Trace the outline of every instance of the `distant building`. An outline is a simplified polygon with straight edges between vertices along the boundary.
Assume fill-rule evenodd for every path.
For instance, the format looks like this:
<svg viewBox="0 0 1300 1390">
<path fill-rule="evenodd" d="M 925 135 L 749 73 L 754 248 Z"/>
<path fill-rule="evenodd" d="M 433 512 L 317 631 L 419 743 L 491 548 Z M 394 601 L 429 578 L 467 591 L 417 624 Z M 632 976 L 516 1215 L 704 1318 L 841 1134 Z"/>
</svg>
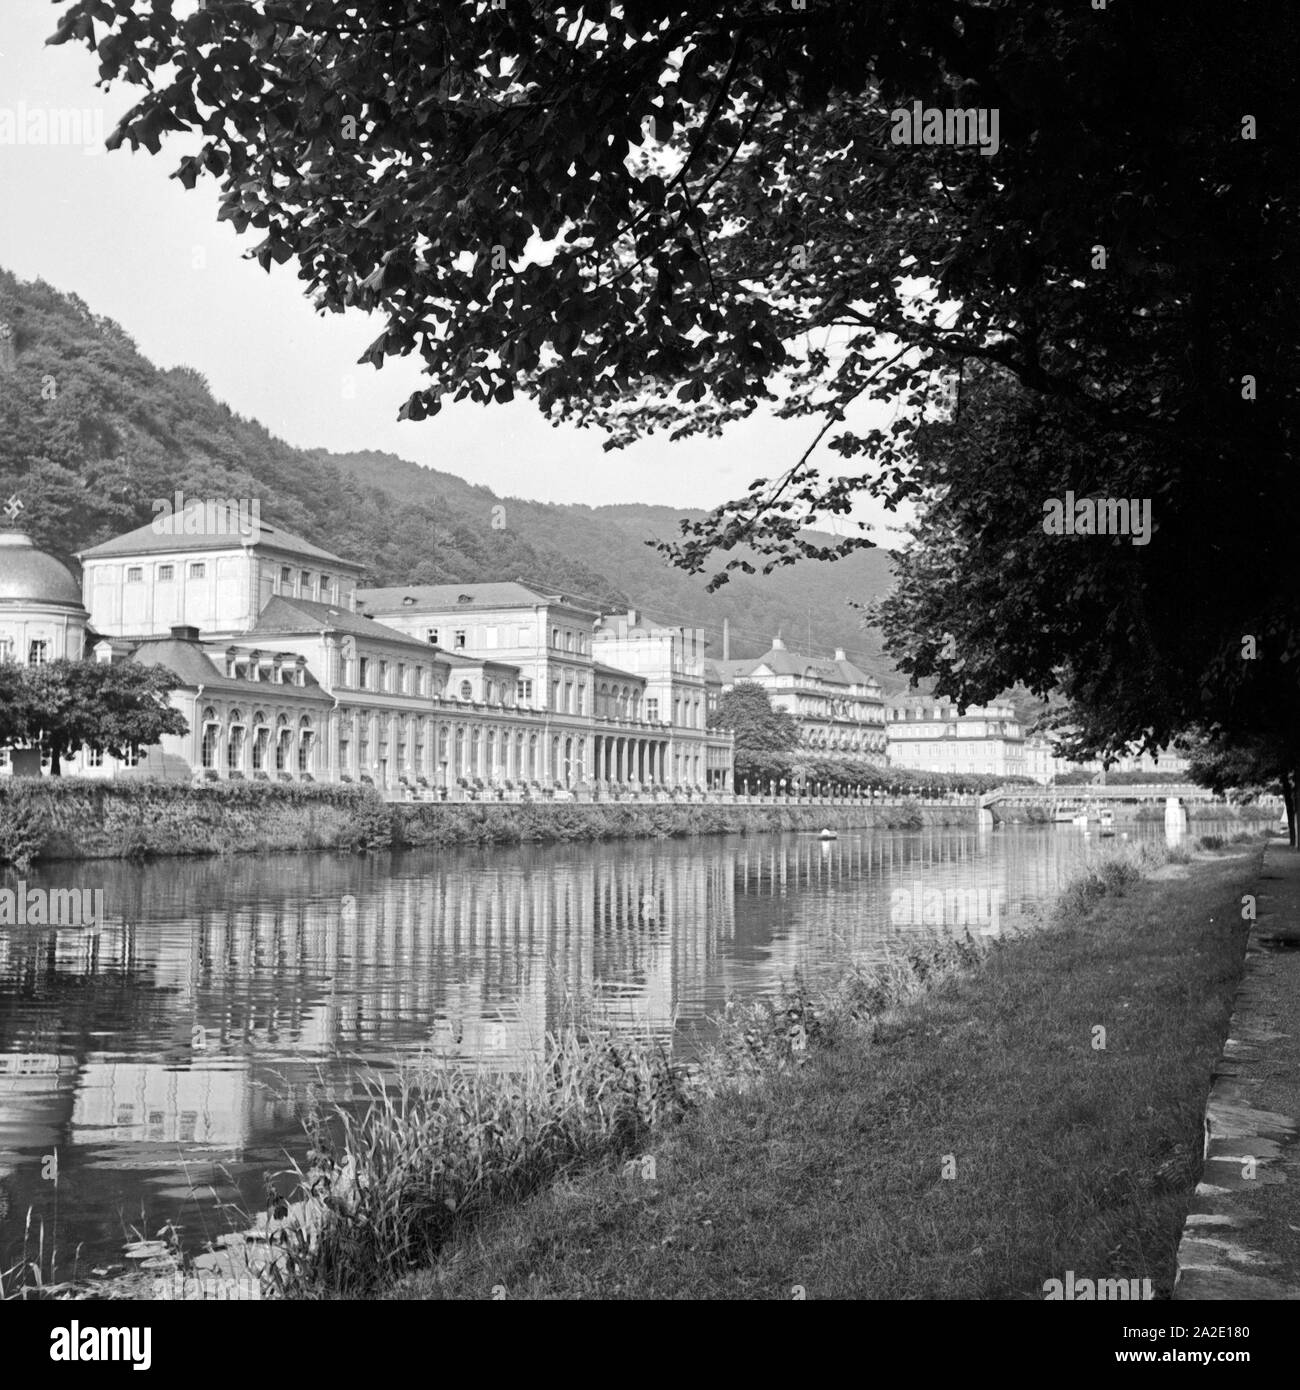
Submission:
<svg viewBox="0 0 1300 1390">
<path fill-rule="evenodd" d="M 852 758 L 883 765 L 888 755 L 883 695 L 878 680 L 847 659 L 843 648 L 836 649 L 833 660 L 820 659 L 789 651 L 780 637 L 776 637 L 769 651 L 757 659 L 720 661 L 711 664 L 721 692 L 743 682 L 757 683 L 767 692 L 773 708 L 788 712 L 798 724 L 801 750 Z"/>
<path fill-rule="evenodd" d="M 963 715 L 949 699 L 909 692 L 889 700 L 887 721 L 889 761 L 894 766 L 922 771 L 1007 777 L 1028 775 L 1025 742 L 1013 705 L 1000 703 L 968 707 Z"/>
<path fill-rule="evenodd" d="M 1026 740 L 1027 775 L 1044 785 L 1062 775 L 1082 770 L 1099 776 L 1103 768 L 1100 760 L 1072 762 L 1056 754 L 1049 739 L 1037 734 Z M 1189 767 L 1188 756 L 1169 746 L 1157 754 L 1143 753 L 1123 757 L 1112 763 L 1108 771 L 1125 773 L 1140 772 L 1185 774 Z"/>
</svg>

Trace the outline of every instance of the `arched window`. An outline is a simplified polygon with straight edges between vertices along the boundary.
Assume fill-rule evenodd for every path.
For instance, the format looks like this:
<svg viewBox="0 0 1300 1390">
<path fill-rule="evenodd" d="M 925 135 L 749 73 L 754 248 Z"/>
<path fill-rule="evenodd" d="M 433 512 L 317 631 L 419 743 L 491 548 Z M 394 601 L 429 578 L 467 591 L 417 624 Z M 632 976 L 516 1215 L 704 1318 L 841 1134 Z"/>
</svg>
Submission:
<svg viewBox="0 0 1300 1390">
<path fill-rule="evenodd" d="M 299 773 L 307 773 L 311 771 L 314 742 L 314 731 L 310 715 L 303 715 L 299 721 L 298 766 Z"/>
<path fill-rule="evenodd" d="M 270 730 L 265 713 L 259 710 L 255 712 L 253 718 L 252 767 L 254 771 L 264 770 L 266 766 L 266 758 L 270 737 Z"/>
<path fill-rule="evenodd" d="M 242 770 L 246 730 L 241 711 L 236 709 L 231 711 L 229 722 L 229 731 L 227 743 L 227 767 L 229 771 Z"/>
<path fill-rule="evenodd" d="M 204 769 L 215 768 L 217 764 L 217 751 L 220 735 L 220 722 L 213 707 L 205 707 L 202 717 L 201 765 Z"/>
<path fill-rule="evenodd" d="M 276 741 L 275 748 L 276 770 L 282 772 L 289 770 L 290 751 L 293 735 L 287 716 L 282 714 L 277 717 L 276 726 Z"/>
</svg>

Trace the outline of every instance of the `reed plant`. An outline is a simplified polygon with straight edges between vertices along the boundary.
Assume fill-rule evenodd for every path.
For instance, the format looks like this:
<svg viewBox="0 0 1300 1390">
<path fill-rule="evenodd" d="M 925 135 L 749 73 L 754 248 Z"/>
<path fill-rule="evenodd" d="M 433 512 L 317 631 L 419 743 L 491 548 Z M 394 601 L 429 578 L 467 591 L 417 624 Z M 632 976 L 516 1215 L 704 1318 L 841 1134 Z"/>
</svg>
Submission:
<svg viewBox="0 0 1300 1390">
<path fill-rule="evenodd" d="M 547 1035 L 539 1052 L 508 1073 L 453 1067 L 429 1057 L 392 1075 L 364 1078 L 361 1106 L 317 1114 L 309 1122 L 314 1137 L 306 1171 L 294 1166 L 300 1194 L 280 1232 L 280 1252 L 268 1271 L 280 1295 L 293 1297 L 356 1296 L 432 1259 L 456 1231 L 488 1210 L 517 1201 L 568 1172 L 597 1160 L 638 1155 L 653 1131 L 682 1116 L 689 1104 L 686 1076 L 661 1044 L 605 1036 L 572 1022 Z"/>
</svg>

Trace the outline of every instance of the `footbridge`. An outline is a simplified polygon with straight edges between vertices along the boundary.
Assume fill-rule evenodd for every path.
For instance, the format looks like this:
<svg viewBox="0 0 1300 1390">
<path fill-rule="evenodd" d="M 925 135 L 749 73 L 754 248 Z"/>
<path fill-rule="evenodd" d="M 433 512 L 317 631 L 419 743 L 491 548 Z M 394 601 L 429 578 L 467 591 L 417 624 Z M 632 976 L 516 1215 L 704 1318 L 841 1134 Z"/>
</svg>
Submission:
<svg viewBox="0 0 1300 1390">
<path fill-rule="evenodd" d="M 1122 804 L 1155 803 L 1166 804 L 1171 798 L 1183 804 L 1222 801 L 1221 797 L 1206 788 L 1189 783 L 1157 783 L 1149 784 L 1113 785 L 1089 784 L 1057 788 L 1010 785 L 997 788 L 979 796 L 979 823 L 982 828 L 991 828 L 994 818 L 994 807 L 1041 807 L 1047 809 L 1054 820 L 1089 814 L 1098 814 L 1104 809 L 1113 809 Z"/>
</svg>

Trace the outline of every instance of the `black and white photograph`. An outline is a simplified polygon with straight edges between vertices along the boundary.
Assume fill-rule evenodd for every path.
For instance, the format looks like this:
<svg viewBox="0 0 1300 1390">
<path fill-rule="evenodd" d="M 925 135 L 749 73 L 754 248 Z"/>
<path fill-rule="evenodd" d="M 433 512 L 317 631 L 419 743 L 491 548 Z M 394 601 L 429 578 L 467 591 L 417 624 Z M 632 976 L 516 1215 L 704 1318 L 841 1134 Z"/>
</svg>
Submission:
<svg viewBox="0 0 1300 1390">
<path fill-rule="evenodd" d="M 1293 0 L 4 0 L 0 13 L 0 1337 L 9 1371 L 191 1374 L 197 1347 L 252 1350 L 261 1371 L 334 1371 L 343 1302 L 381 1374 L 415 1302 L 891 1302 L 872 1338 L 932 1374 L 1004 1367 L 1284 1366 L 1282 1303 L 1300 1300 L 1300 582 L 1300 9 Z"/>
</svg>

